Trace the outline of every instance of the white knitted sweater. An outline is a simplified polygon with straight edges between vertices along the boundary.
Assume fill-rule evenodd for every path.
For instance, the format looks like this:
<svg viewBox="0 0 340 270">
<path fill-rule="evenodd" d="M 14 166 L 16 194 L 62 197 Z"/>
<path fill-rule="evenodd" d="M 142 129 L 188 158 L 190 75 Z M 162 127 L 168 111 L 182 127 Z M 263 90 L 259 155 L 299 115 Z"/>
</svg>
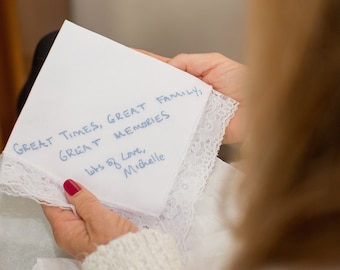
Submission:
<svg viewBox="0 0 340 270">
<path fill-rule="evenodd" d="M 122 269 L 144 269 L 149 270 L 153 269 L 176 270 L 181 269 L 181 264 L 178 252 L 174 241 L 170 236 L 155 230 L 148 230 L 144 229 L 136 233 L 130 233 L 110 242 L 108 245 L 98 247 L 96 251 L 88 256 L 86 258 L 82 265 L 82 269 L 87 270 L 100 270 L 113 269 L 117 270 Z"/>
</svg>

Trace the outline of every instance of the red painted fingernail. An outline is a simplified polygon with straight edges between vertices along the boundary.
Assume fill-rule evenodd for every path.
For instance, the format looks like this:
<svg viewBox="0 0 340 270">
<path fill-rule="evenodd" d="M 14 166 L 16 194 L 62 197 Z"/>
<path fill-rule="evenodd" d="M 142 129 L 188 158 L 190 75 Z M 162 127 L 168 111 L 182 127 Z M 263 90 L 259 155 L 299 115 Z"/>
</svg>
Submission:
<svg viewBox="0 0 340 270">
<path fill-rule="evenodd" d="M 69 179 L 65 181 L 63 185 L 65 191 L 71 196 L 72 196 L 77 193 L 77 192 L 81 190 L 81 189 L 73 180 Z"/>
</svg>

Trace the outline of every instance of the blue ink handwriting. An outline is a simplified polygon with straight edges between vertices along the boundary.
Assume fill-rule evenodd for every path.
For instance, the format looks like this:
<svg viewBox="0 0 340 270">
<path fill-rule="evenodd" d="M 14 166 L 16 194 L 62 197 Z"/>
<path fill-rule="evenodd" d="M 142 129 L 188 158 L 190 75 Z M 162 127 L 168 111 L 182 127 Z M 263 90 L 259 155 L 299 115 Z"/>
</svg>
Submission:
<svg viewBox="0 0 340 270">
<path fill-rule="evenodd" d="M 106 159 L 104 163 L 99 163 L 96 165 L 91 165 L 84 169 L 84 170 L 90 177 L 102 171 L 106 168 L 111 168 L 115 170 L 119 171 L 123 173 L 125 179 L 135 174 L 136 174 L 150 166 L 165 160 L 164 154 L 158 154 L 157 152 L 153 152 L 152 154 L 145 157 L 147 152 L 144 148 L 137 147 L 132 150 L 120 153 L 120 160 L 112 156 Z"/>
<path fill-rule="evenodd" d="M 121 167 L 121 164 L 116 161 L 115 158 L 110 158 L 106 160 L 106 164 L 111 167 L 113 166 L 113 167 L 117 169 L 121 169 L 122 165 Z"/>
<path fill-rule="evenodd" d="M 46 148 L 52 145 L 52 141 L 53 137 L 49 137 L 47 138 L 42 140 L 40 139 L 37 140 L 26 144 L 26 143 L 21 144 L 17 143 L 14 143 L 13 145 L 13 149 L 17 154 L 21 155 L 29 151 L 35 151 L 44 148 Z"/>
<path fill-rule="evenodd" d="M 86 135 L 87 134 L 95 131 L 98 129 L 102 129 L 102 125 L 98 124 L 94 122 L 92 122 L 88 125 L 83 126 L 79 129 L 71 131 L 65 130 L 64 130 L 58 133 L 58 135 L 62 136 L 63 138 L 67 140 L 72 139 L 78 137 L 82 135 Z"/>
<path fill-rule="evenodd" d="M 100 139 L 96 139 L 91 142 L 91 144 L 83 144 L 76 147 L 63 150 L 63 149 L 59 151 L 59 159 L 62 161 L 66 161 L 73 157 L 81 155 L 87 152 L 92 150 L 95 147 L 99 147 L 99 143 Z"/>
<path fill-rule="evenodd" d="M 145 159 L 139 159 L 137 163 L 138 164 L 130 165 L 129 165 L 125 168 L 123 170 L 124 175 L 126 179 L 133 174 L 137 174 L 140 170 L 146 169 L 145 168 L 158 162 L 166 160 L 163 154 L 157 154 L 155 151 L 149 158 Z"/>
<path fill-rule="evenodd" d="M 191 89 L 192 90 L 178 91 L 168 95 L 162 95 L 155 98 L 158 102 L 162 104 L 185 96 L 189 96 L 193 95 L 200 96 L 202 95 L 202 91 L 196 88 L 196 86 Z"/>
<path fill-rule="evenodd" d="M 117 121 L 123 120 L 127 118 L 129 118 L 144 111 L 145 111 L 145 107 L 146 103 L 142 103 L 135 106 L 117 113 L 109 114 L 107 116 L 107 122 L 111 124 L 115 123 Z"/>
<path fill-rule="evenodd" d="M 137 147 L 137 148 L 131 151 L 126 151 L 128 152 L 122 153 L 120 155 L 122 161 L 123 161 L 133 158 L 133 157 L 141 154 L 145 154 L 146 151 L 145 150 L 141 150 L 141 149 Z"/>
<path fill-rule="evenodd" d="M 90 166 L 90 168 L 89 169 L 85 169 L 85 172 L 89 175 L 91 176 L 100 171 L 104 170 L 106 168 L 103 165 L 99 164 L 96 166 Z"/>
<path fill-rule="evenodd" d="M 115 132 L 113 134 L 116 139 L 119 139 L 126 136 L 133 134 L 138 131 L 145 128 L 150 126 L 156 123 L 159 123 L 169 118 L 170 116 L 169 114 L 164 111 L 161 111 L 159 115 L 158 113 L 156 116 L 148 118 L 142 122 L 138 124 L 126 127 L 125 129 Z"/>
</svg>

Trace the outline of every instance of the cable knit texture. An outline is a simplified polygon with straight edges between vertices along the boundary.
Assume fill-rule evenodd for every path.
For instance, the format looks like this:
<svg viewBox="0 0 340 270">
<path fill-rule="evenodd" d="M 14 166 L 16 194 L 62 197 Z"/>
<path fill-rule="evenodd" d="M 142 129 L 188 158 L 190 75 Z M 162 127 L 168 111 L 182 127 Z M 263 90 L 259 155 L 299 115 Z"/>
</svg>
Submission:
<svg viewBox="0 0 340 270">
<path fill-rule="evenodd" d="M 174 241 L 170 236 L 155 230 L 151 230 L 143 229 L 136 233 L 130 233 L 112 241 L 107 245 L 99 246 L 95 252 L 86 257 L 86 258 L 82 265 L 82 270 L 104 270 L 113 269 L 117 270 L 122 269 L 126 270 L 127 269 L 153 269 L 176 270 L 181 269 L 181 264 L 179 255 Z"/>
</svg>

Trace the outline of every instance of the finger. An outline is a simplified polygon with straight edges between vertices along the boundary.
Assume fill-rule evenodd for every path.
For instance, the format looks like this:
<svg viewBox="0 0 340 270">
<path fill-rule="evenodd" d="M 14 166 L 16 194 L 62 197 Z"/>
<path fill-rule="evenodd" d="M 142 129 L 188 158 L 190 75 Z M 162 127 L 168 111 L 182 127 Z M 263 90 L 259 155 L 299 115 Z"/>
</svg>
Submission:
<svg viewBox="0 0 340 270">
<path fill-rule="evenodd" d="M 246 128 L 245 113 L 244 106 L 240 105 L 235 115 L 230 121 L 228 126 L 227 127 L 226 132 L 223 139 L 223 144 L 234 144 L 241 143 L 245 138 L 247 133 L 246 132 Z"/>
<path fill-rule="evenodd" d="M 158 55 L 142 49 L 136 49 L 135 47 L 135 50 L 147 55 L 157 59 L 159 60 L 167 63 L 170 59 L 170 58 Z"/>
<path fill-rule="evenodd" d="M 215 67 L 223 62 L 227 58 L 218 53 L 207 53 L 203 54 L 180 54 L 169 60 L 168 63 L 195 76 L 200 77 L 204 76 L 208 72 Z"/>
<path fill-rule="evenodd" d="M 66 196 L 68 200 L 75 208 L 78 215 L 85 221 L 97 220 L 95 218 L 102 216 L 104 212 L 109 211 L 104 208 L 94 194 L 89 191 L 83 186 L 81 184 L 70 179 L 69 179 L 64 182 L 64 188 L 66 192 Z"/>
<path fill-rule="evenodd" d="M 84 222 L 70 210 L 66 210 L 56 207 L 45 205 L 41 205 L 44 213 L 51 226 L 55 240 L 58 246 L 73 256 L 76 256 L 80 246 L 82 245 L 84 241 L 87 241 L 86 234 L 82 228 L 84 228 Z M 78 236 L 79 241 L 74 241 L 74 236 Z M 80 238 L 79 236 L 81 232 L 83 234 Z"/>
<path fill-rule="evenodd" d="M 82 185 L 70 179 L 64 182 L 64 188 L 66 192 L 67 199 L 74 205 L 78 214 L 85 224 L 86 229 L 90 237 L 90 240 L 98 244 L 104 244 L 117 237 L 128 232 L 136 232 L 138 229 L 133 223 L 113 212 L 105 208 L 99 201 L 94 194 L 93 194 Z"/>
<path fill-rule="evenodd" d="M 58 207 L 50 206 L 42 204 L 41 206 L 44 213 L 46 217 L 51 224 L 54 224 L 55 222 L 55 220 L 57 220 L 63 210 L 62 209 Z"/>
<path fill-rule="evenodd" d="M 70 210 L 66 210 L 59 207 L 51 206 L 43 204 L 41 204 L 42 209 L 47 219 L 51 224 L 52 225 L 59 221 L 69 219 L 73 219 L 76 217 L 72 211 Z"/>
</svg>

